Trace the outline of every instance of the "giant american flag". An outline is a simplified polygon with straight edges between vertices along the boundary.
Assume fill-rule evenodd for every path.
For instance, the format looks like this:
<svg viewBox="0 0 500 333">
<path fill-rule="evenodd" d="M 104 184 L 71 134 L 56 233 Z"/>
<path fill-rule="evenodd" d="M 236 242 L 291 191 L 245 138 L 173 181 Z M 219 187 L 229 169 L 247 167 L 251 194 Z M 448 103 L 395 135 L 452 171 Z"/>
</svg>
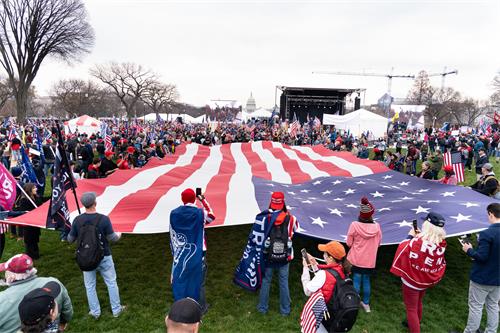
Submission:
<svg viewBox="0 0 500 333">
<path fill-rule="evenodd" d="M 78 180 L 78 198 L 83 192 L 94 191 L 97 195 L 97 211 L 110 217 L 115 230 L 128 233 L 157 233 L 169 231 L 169 212 L 181 204 L 181 192 L 187 188 L 202 188 L 217 218 L 210 226 L 228 226 L 253 223 L 255 215 L 269 206 L 272 191 L 284 191 L 287 206 L 300 222 L 299 233 L 323 239 L 345 241 L 349 224 L 358 218 L 360 197 L 367 196 L 376 208 L 374 217 L 381 225 L 383 233 L 383 244 L 397 243 L 405 238 L 414 218 L 424 217 L 429 211 L 436 211 L 445 216 L 447 223 L 445 228 L 450 236 L 485 229 L 488 225 L 486 211 L 487 204 L 498 201 L 463 187 L 444 185 L 389 170 L 381 162 L 359 159 L 347 152 L 334 152 L 321 146 L 289 146 L 274 142 L 235 143 L 209 147 L 192 143 L 183 144 L 177 147 L 175 155 L 169 155 L 162 160 L 152 159 L 143 169 L 119 170 L 107 178 Z M 45 227 L 48 203 L 11 221 L 20 224 Z M 72 219 L 78 214 L 72 195 L 67 200 Z"/>
</svg>

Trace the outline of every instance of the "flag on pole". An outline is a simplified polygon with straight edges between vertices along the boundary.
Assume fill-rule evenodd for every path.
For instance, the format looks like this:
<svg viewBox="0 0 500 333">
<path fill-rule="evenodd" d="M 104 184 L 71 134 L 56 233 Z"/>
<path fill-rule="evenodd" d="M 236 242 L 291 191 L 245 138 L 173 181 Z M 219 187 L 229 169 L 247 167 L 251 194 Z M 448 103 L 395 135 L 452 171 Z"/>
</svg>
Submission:
<svg viewBox="0 0 500 333">
<path fill-rule="evenodd" d="M 321 289 L 311 295 L 308 300 L 305 304 L 300 318 L 302 331 L 304 333 L 316 333 L 328 309 Z"/>
<path fill-rule="evenodd" d="M 464 173 L 464 166 L 462 162 L 462 157 L 460 152 L 456 152 L 450 153 L 448 150 L 448 152 L 444 154 L 444 166 L 448 166 L 450 165 L 452 166 L 456 176 L 458 182 L 462 182 L 465 180 Z"/>
<path fill-rule="evenodd" d="M 1 207 L 5 210 L 12 210 L 15 201 L 16 195 L 16 180 L 12 175 L 5 167 L 2 162 L 0 164 L 0 182 L 1 186 L 0 191 L 0 203 Z"/>
<path fill-rule="evenodd" d="M 12 127 L 9 133 L 8 140 L 11 141 L 15 138 L 19 136 L 18 135 L 16 128 L 15 130 L 15 127 Z"/>
<path fill-rule="evenodd" d="M 315 128 L 319 128 L 321 126 L 321 122 L 317 116 L 316 116 L 313 121 L 313 124 Z"/>
<path fill-rule="evenodd" d="M 45 158 L 42 145 L 42 140 L 39 129 L 36 125 L 33 125 L 34 133 L 33 143 L 36 147 L 37 151 L 38 150 L 42 166 L 42 168 L 45 163 Z"/>
<path fill-rule="evenodd" d="M 293 121 L 290 126 L 289 131 L 289 132 L 292 137 L 296 137 L 297 133 L 297 132 L 300 128 L 300 124 L 295 113 L 294 114 Z"/>
<path fill-rule="evenodd" d="M 63 161 L 59 147 L 56 148 L 56 157 L 54 167 L 54 173 L 52 177 L 53 188 L 46 222 L 46 227 L 60 230 L 71 227 L 70 220 L 70 210 L 69 212 L 66 196 L 66 191 L 71 188 L 70 174 L 64 166 Z"/>
<path fill-rule="evenodd" d="M 35 184 L 39 187 L 44 186 L 44 183 L 38 181 L 36 174 L 33 168 L 33 166 L 25 150 L 23 144 L 20 148 L 21 160 L 21 164 L 20 166 L 22 170 L 22 174 L 21 179 L 22 177 L 23 182 L 27 183 L 30 182 Z"/>
</svg>

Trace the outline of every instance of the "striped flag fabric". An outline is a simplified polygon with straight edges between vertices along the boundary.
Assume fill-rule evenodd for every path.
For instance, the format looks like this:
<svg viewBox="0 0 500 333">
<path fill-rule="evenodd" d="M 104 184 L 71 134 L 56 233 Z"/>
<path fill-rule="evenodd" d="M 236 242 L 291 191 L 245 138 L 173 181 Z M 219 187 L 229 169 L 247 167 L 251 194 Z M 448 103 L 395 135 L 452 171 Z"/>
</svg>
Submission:
<svg viewBox="0 0 500 333">
<path fill-rule="evenodd" d="M 479 231 L 489 226 L 483 215 L 487 205 L 496 200 L 463 187 L 446 185 L 410 176 L 390 170 L 382 162 L 359 159 L 347 152 L 334 152 L 322 146 L 289 146 L 276 142 L 260 141 L 245 143 L 234 143 L 209 147 L 192 143 L 184 143 L 176 148 L 176 153 L 161 159 L 152 159 L 144 168 L 117 171 L 106 178 L 78 180 L 77 197 L 86 191 L 94 191 L 98 197 L 97 211 L 110 217 L 115 231 L 140 234 L 169 232 L 169 213 L 182 204 L 181 193 L 186 188 L 202 188 L 217 218 L 209 227 L 231 226 L 253 223 L 256 214 L 268 208 L 272 191 L 284 192 L 287 206 L 300 223 L 298 233 L 322 239 L 345 241 L 350 223 L 358 218 L 360 197 L 368 196 L 376 210 L 375 218 L 383 230 L 382 244 L 395 244 L 406 238 L 412 219 L 423 217 L 432 210 L 443 214 L 447 221 L 447 234 L 450 236 Z M 47 202 L 37 209 L 9 221 L 18 224 L 45 227 L 48 206 Z M 74 197 L 68 197 L 68 208 L 71 222 L 78 214 Z"/>
<path fill-rule="evenodd" d="M 297 132 L 300 128 L 300 124 L 297 118 L 295 112 L 294 115 L 293 121 L 290 126 L 289 128 L 289 132 L 292 137 L 296 137 L 297 133 Z"/>
<path fill-rule="evenodd" d="M 327 306 L 321 289 L 311 295 L 308 300 L 305 304 L 300 318 L 301 322 L 302 333 L 316 333 L 327 311 Z"/>
<path fill-rule="evenodd" d="M 445 153 L 443 157 L 444 161 L 444 166 L 452 166 L 456 176 L 458 182 L 464 182 L 465 178 L 464 173 L 464 165 L 462 161 L 462 157 L 460 152 L 451 152 L 449 151 Z"/>
</svg>

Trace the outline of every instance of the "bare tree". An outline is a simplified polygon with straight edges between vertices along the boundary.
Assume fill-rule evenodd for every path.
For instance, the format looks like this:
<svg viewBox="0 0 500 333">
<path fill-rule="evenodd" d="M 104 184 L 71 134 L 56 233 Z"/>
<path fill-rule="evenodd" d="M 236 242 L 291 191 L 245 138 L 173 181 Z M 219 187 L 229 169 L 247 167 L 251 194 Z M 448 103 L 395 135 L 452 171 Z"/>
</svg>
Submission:
<svg viewBox="0 0 500 333">
<path fill-rule="evenodd" d="M 464 124 L 462 125 L 472 126 L 479 117 L 483 114 L 484 108 L 480 107 L 479 102 L 471 98 L 466 98 L 456 103 L 452 103 L 452 108 L 453 108 L 452 112 L 458 124 Z"/>
<path fill-rule="evenodd" d="M 161 110 L 168 109 L 178 98 L 178 93 L 175 85 L 170 84 L 158 83 L 153 84 L 146 90 L 144 95 L 141 98 L 142 101 L 158 115 Z"/>
<path fill-rule="evenodd" d="M 149 88 L 158 82 L 156 74 L 148 70 L 143 69 L 142 66 L 132 63 L 111 63 L 107 65 L 96 66 L 90 71 L 92 75 L 101 81 L 109 87 L 119 99 L 125 109 L 128 118 L 130 119 L 134 116 L 136 103 L 145 95 Z"/>
<path fill-rule="evenodd" d="M 428 105 L 432 104 L 432 99 L 435 94 L 437 89 L 431 86 L 430 81 L 428 75 L 426 71 L 420 71 L 415 79 L 413 87 L 409 91 L 407 98 L 410 104 L 421 105 Z"/>
<path fill-rule="evenodd" d="M 28 91 L 44 59 L 49 55 L 67 61 L 77 60 L 82 55 L 89 52 L 94 40 L 93 30 L 87 20 L 87 14 L 84 4 L 79 0 L 0 0 L 0 51 L 1 55 L 0 62 L 6 71 L 17 103 L 17 112 L 18 122 L 22 122 L 26 119 Z"/>
<path fill-rule="evenodd" d="M 492 104 L 497 106 L 500 105 L 500 71 L 494 78 L 492 82 L 493 89 L 494 89 L 493 93 L 490 97 L 490 100 Z"/>
<path fill-rule="evenodd" d="M 12 90 L 8 81 L 9 80 L 3 79 L 1 79 L 0 82 L 0 110 L 1 110 L 8 100 L 13 96 L 12 94 Z"/>
<path fill-rule="evenodd" d="M 449 87 L 444 89 L 436 89 L 431 87 L 434 94 L 426 96 L 429 100 L 425 113 L 427 119 L 435 123 L 439 124 L 446 121 L 451 121 L 454 116 L 453 114 L 454 106 L 461 101 L 461 97 L 460 93 Z"/>
</svg>

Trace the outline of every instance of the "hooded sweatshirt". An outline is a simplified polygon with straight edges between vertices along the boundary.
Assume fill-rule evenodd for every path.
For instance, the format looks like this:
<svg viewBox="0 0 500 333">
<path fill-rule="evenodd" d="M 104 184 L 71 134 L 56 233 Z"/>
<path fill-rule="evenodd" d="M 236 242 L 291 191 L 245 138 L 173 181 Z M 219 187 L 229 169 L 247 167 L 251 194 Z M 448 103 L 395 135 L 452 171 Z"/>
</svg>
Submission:
<svg viewBox="0 0 500 333">
<path fill-rule="evenodd" d="M 355 221 L 351 223 L 348 231 L 347 240 L 347 244 L 350 248 L 347 258 L 352 265 L 362 268 L 375 268 L 376 262 L 377 251 L 382 239 L 382 234 L 380 226 L 378 223 L 364 223 Z"/>
</svg>

